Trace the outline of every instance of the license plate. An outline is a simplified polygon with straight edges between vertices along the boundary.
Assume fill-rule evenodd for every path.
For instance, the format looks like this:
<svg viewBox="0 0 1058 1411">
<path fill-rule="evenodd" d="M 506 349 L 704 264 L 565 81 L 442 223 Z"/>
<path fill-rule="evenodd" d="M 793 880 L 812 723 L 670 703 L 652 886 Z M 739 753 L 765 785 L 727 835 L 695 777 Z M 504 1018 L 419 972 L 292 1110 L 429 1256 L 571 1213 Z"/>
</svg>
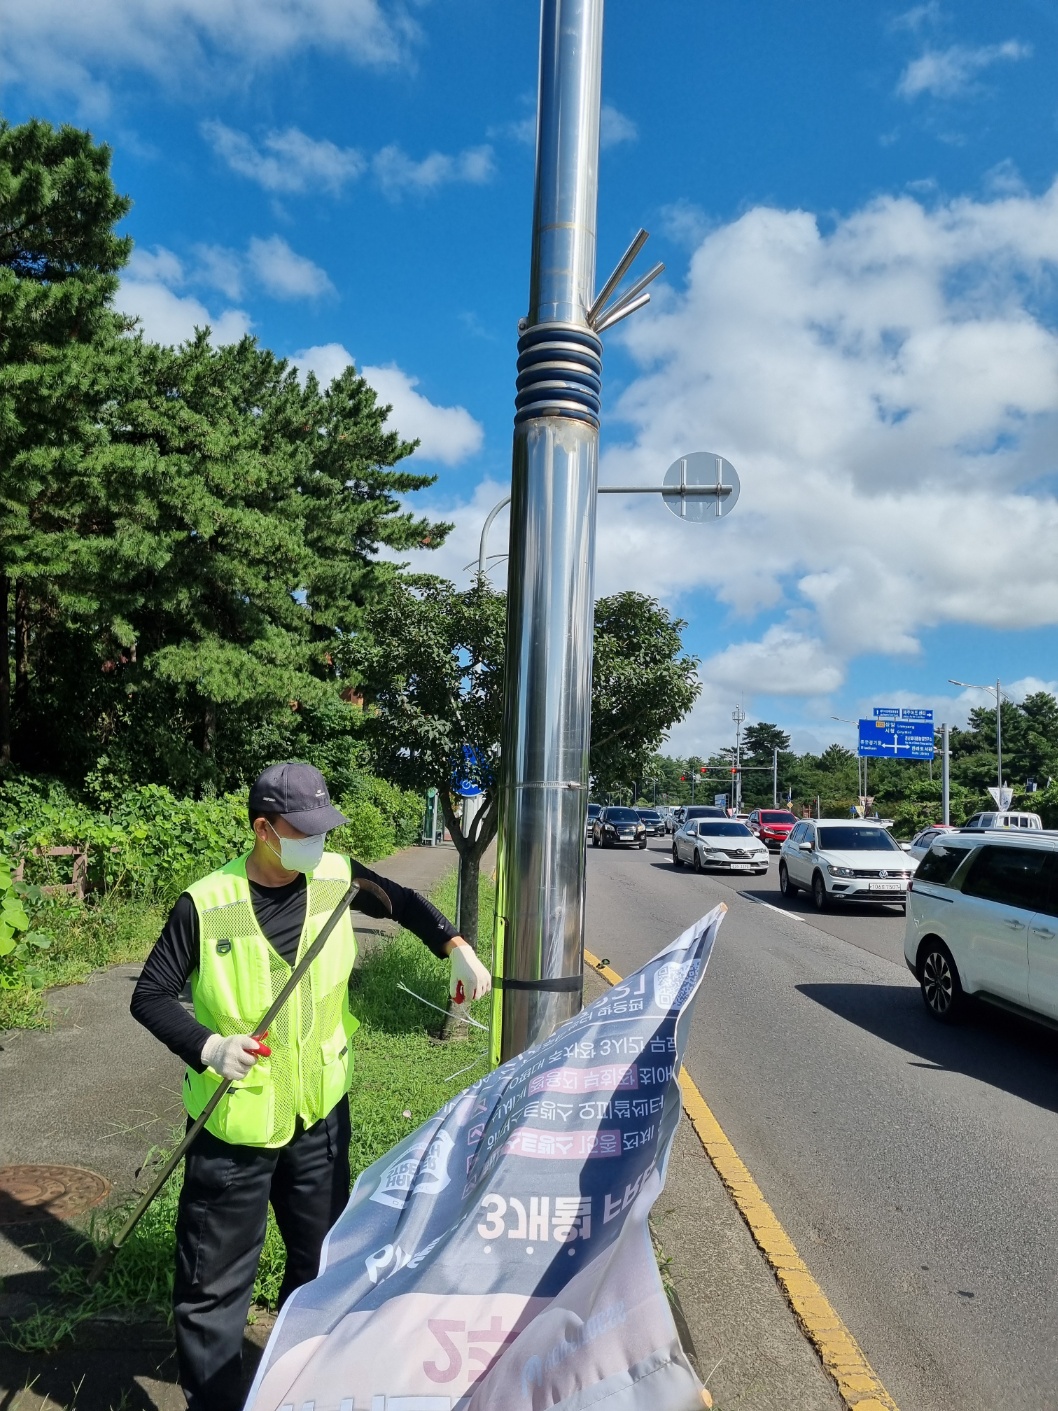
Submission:
<svg viewBox="0 0 1058 1411">
<path fill-rule="evenodd" d="M 744 862 L 736 862 L 730 864 L 732 870 L 751 870 L 752 864 Z"/>
<path fill-rule="evenodd" d="M 889 891 L 906 890 L 906 882 L 902 879 L 893 879 L 888 881 L 872 881 L 868 883 L 868 889 L 874 891 Z"/>
</svg>

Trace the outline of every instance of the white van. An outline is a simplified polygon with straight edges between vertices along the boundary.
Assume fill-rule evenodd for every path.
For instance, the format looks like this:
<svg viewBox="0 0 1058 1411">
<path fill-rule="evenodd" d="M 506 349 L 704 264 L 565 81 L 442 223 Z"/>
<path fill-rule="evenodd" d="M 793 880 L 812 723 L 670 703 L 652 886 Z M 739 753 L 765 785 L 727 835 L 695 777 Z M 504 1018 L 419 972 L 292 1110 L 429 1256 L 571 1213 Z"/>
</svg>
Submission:
<svg viewBox="0 0 1058 1411">
<path fill-rule="evenodd" d="M 1040 817 L 1037 813 L 1013 811 L 1000 811 L 996 812 L 983 812 L 973 815 L 964 826 L 965 829 L 992 829 L 1013 828 L 1041 830 L 1043 826 Z"/>
<path fill-rule="evenodd" d="M 1058 1022 L 1058 834 L 1033 829 L 1006 829 L 948 832 L 937 839 L 919 865 L 909 889 L 904 949 L 907 964 L 921 986 L 926 1009 L 937 1020 L 947 1023 L 959 1016 L 968 994 L 1032 1016 Z"/>
</svg>

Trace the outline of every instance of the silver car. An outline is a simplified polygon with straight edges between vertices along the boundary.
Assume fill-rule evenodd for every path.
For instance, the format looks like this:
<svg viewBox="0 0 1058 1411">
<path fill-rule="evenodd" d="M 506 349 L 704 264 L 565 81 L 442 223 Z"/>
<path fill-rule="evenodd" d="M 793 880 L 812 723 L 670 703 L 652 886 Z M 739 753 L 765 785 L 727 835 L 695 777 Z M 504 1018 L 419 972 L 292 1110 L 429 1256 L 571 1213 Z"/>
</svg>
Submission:
<svg viewBox="0 0 1058 1411">
<path fill-rule="evenodd" d="M 672 839 L 672 866 L 679 867 L 688 861 L 699 874 L 708 869 L 764 874 L 768 869 L 769 855 L 767 847 L 754 836 L 743 822 L 718 818 L 692 818 L 680 827 Z"/>
</svg>

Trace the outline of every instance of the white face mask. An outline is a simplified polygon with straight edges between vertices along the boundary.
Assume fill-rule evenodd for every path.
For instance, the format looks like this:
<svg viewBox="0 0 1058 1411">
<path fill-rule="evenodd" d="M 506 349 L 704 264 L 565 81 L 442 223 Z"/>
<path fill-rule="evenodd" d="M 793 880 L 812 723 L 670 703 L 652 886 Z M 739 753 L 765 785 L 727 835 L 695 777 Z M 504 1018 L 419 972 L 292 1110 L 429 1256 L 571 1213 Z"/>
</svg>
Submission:
<svg viewBox="0 0 1058 1411">
<path fill-rule="evenodd" d="M 311 873 L 318 867 L 324 855 L 326 834 L 312 835 L 299 839 L 281 836 L 270 823 L 269 826 L 281 844 L 278 853 L 281 864 L 286 870 L 304 873 Z M 276 853 L 275 848 L 270 849 Z"/>
</svg>

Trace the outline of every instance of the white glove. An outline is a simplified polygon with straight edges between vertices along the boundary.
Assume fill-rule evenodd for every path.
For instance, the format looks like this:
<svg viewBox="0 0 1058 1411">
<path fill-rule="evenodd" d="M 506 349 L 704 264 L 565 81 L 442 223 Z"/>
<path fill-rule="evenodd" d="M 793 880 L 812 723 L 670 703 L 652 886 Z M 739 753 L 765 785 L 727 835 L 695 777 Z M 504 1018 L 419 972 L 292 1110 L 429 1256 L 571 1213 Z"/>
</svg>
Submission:
<svg viewBox="0 0 1058 1411">
<path fill-rule="evenodd" d="M 479 998 L 491 992 L 492 984 L 490 974 L 469 945 L 464 943 L 454 945 L 450 955 L 450 996 L 458 1005 Z"/>
<path fill-rule="evenodd" d="M 270 1049 L 251 1035 L 238 1035 L 225 1037 L 214 1033 L 204 1044 L 200 1056 L 203 1063 L 224 1078 L 233 1080 L 245 1078 L 256 1063 L 259 1056 L 270 1054 Z"/>
</svg>

